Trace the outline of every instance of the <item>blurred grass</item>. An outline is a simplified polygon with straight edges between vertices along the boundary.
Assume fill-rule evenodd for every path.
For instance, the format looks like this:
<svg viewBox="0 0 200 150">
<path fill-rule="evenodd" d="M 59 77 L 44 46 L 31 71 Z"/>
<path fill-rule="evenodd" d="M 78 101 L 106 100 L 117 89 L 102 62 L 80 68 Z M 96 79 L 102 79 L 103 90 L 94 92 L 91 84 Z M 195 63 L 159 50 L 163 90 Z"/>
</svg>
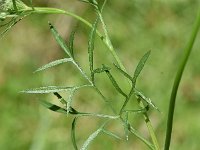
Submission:
<svg viewBox="0 0 200 150">
<path fill-rule="evenodd" d="M 58 15 L 34 15 L 23 20 L 14 27 L 4 38 L 0 40 L 0 56 L 1 60 L 0 75 L 0 149 L 13 150 L 29 149 L 34 150 L 53 150 L 62 149 L 71 150 L 72 146 L 70 138 L 70 126 L 72 118 L 50 112 L 39 105 L 37 99 L 43 99 L 56 102 L 56 98 L 52 95 L 26 95 L 18 93 L 21 90 L 29 88 L 50 85 L 73 85 L 81 82 L 85 82 L 71 65 L 60 66 L 43 73 L 31 74 L 38 67 L 52 60 L 59 58 L 63 58 L 64 54 L 53 39 L 48 28 L 47 22 L 50 21 L 54 24 L 62 35 L 67 39 L 72 28 L 76 25 L 76 21 L 69 17 Z M 173 80 L 179 59 L 190 34 L 197 10 L 200 3 L 198 0 L 157 1 L 145 0 L 131 0 L 125 1 L 108 2 L 104 14 L 110 35 L 118 54 L 130 73 L 132 73 L 142 55 L 149 50 L 153 51 L 138 81 L 138 87 L 157 104 L 163 113 L 152 112 L 151 116 L 160 144 L 163 144 L 165 132 L 167 108 Z M 178 95 L 177 108 L 175 112 L 174 132 L 171 150 L 196 150 L 200 147 L 199 140 L 200 136 L 200 121 L 199 117 L 200 95 L 199 91 L 200 79 L 199 56 L 200 36 L 198 36 L 181 84 Z M 91 146 L 91 149 L 97 149 L 120 150 L 125 148 L 128 150 L 137 149 L 142 150 L 147 148 L 132 135 L 128 142 L 112 140 L 114 139 L 100 135 Z M 108 111 L 105 106 L 95 94 L 82 95 L 86 91 L 81 91 L 76 94 L 76 99 L 73 104 L 74 106 L 82 111 Z M 72 1 L 63 2 L 37 1 L 33 2 L 38 5 L 62 7 L 62 8 L 73 11 L 91 20 L 95 18 L 93 11 L 84 4 Z M 87 54 L 87 44 L 88 30 L 84 25 L 80 25 L 75 41 L 75 53 L 83 68 L 88 69 L 86 54 Z M 87 120 L 80 119 L 78 128 L 79 134 L 77 137 L 79 146 L 95 128 L 99 124 L 100 120 L 86 119 Z M 120 99 L 105 76 L 99 81 L 99 85 L 105 94 L 113 100 L 117 108 L 120 103 Z M 96 62 L 96 66 L 100 66 L 102 58 L 111 64 L 113 59 L 104 46 L 97 38 L 95 52 Z M 148 135 L 140 115 L 133 117 L 133 124 L 137 128 L 148 138 Z M 113 124 L 109 128 L 123 135 L 119 126 Z M 120 75 L 114 72 L 119 83 L 126 85 Z M 133 101 L 128 107 L 134 107 Z"/>
</svg>

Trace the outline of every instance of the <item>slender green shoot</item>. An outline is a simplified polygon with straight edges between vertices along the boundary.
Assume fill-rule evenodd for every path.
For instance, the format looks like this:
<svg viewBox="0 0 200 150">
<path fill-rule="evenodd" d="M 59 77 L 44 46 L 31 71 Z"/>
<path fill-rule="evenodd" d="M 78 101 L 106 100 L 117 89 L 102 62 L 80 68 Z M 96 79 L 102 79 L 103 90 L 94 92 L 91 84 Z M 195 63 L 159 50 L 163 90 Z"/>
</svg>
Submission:
<svg viewBox="0 0 200 150">
<path fill-rule="evenodd" d="M 168 114 L 167 126 L 165 142 L 165 150 L 169 150 L 171 139 L 172 130 L 173 122 L 174 113 L 176 100 L 177 93 L 178 89 L 182 76 L 184 70 L 189 57 L 192 50 L 192 48 L 194 44 L 196 37 L 200 27 L 200 7 L 199 9 L 195 23 L 193 28 L 192 33 L 187 44 L 181 59 L 178 67 L 178 71 L 177 71 L 173 86 L 171 94 L 169 107 Z"/>
</svg>

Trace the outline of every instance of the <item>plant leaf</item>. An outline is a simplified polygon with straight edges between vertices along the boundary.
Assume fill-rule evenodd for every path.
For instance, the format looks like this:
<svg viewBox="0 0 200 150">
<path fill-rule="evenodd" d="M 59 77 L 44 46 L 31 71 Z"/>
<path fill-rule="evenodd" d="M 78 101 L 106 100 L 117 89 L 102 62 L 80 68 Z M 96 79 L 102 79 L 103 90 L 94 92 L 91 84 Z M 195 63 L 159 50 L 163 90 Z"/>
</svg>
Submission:
<svg viewBox="0 0 200 150">
<path fill-rule="evenodd" d="M 42 100 L 40 100 L 40 102 L 43 106 L 52 111 L 60 113 L 67 114 L 67 110 L 64 109 L 58 106 L 46 101 Z"/>
<path fill-rule="evenodd" d="M 94 83 L 94 77 L 93 68 L 93 64 L 94 54 L 93 56 L 94 52 L 94 48 L 95 36 L 98 22 L 98 18 L 97 18 L 94 23 L 92 27 L 92 28 L 91 32 L 89 36 L 88 47 L 88 51 L 89 59 L 90 69 L 92 82 Z"/>
<path fill-rule="evenodd" d="M 124 128 L 126 138 L 127 142 L 129 138 L 129 133 L 130 125 L 128 121 L 128 113 L 127 111 L 125 115 Z"/>
<path fill-rule="evenodd" d="M 75 29 L 71 32 L 69 40 L 69 49 L 72 56 L 74 59 L 74 43 L 75 35 L 77 28 L 76 26 Z"/>
<path fill-rule="evenodd" d="M 68 91 L 73 88 L 75 87 L 60 86 L 48 86 L 46 87 L 42 87 L 33 89 L 29 89 L 27 90 L 21 91 L 21 93 L 34 94 L 41 94 L 52 93 L 64 91 Z"/>
<path fill-rule="evenodd" d="M 106 123 L 103 124 L 103 125 L 90 135 L 86 141 L 84 143 L 80 150 L 87 150 L 90 143 L 98 136 L 101 131 L 102 133 L 103 127 L 104 127 Z"/>
<path fill-rule="evenodd" d="M 122 138 L 115 134 L 107 130 L 104 129 L 102 130 L 103 132 L 104 133 L 119 140 L 124 140 Z"/>
<path fill-rule="evenodd" d="M 59 93 L 55 92 L 53 94 L 57 97 L 64 106 L 66 109 L 67 107 L 67 102 L 66 101 Z"/>
<path fill-rule="evenodd" d="M 70 50 L 64 40 L 59 34 L 57 30 L 55 28 L 51 23 L 49 23 L 50 29 L 53 35 L 57 42 L 60 46 L 65 52 L 66 54 L 72 58 L 72 53 L 71 55 Z"/>
<path fill-rule="evenodd" d="M 34 72 L 37 72 L 42 71 L 53 67 L 64 63 L 71 62 L 74 60 L 70 58 L 63 58 L 65 59 L 61 59 L 53 61 L 39 68 Z"/>
<path fill-rule="evenodd" d="M 149 51 L 146 53 L 145 54 L 140 60 L 135 70 L 133 78 L 133 87 L 135 87 L 136 83 L 136 81 L 144 66 L 151 52 L 152 51 Z"/>
<path fill-rule="evenodd" d="M 119 86 L 114 78 L 110 72 L 110 71 L 105 69 L 105 71 L 108 77 L 117 91 L 122 95 L 125 97 L 127 97 L 127 96 L 122 90 Z M 106 68 L 104 64 L 103 67 L 104 68 Z"/>
<path fill-rule="evenodd" d="M 124 75 L 125 77 L 132 81 L 133 80 L 131 76 L 123 70 L 118 66 L 115 64 L 114 65 L 118 70 L 118 71 Z"/>
<path fill-rule="evenodd" d="M 147 140 L 140 135 L 137 130 L 136 130 L 132 127 L 131 126 L 129 131 L 135 135 L 137 137 L 144 143 L 152 150 L 155 150 L 154 146 Z"/>
<path fill-rule="evenodd" d="M 71 134 L 71 139 L 75 150 L 79 150 L 78 149 L 76 142 L 76 138 L 75 131 L 76 127 L 77 117 L 75 117 L 72 123 Z"/>
<path fill-rule="evenodd" d="M 44 100 L 40 100 L 40 102 L 43 106 L 52 111 L 65 114 L 68 114 L 67 110 L 61 107 L 51 103 Z M 73 108 L 70 108 L 72 109 L 68 112 L 71 114 L 76 115 L 80 113 Z"/>
<path fill-rule="evenodd" d="M 152 106 L 152 107 L 160 112 L 159 108 L 151 101 L 151 99 L 147 97 L 141 92 L 136 89 L 134 89 L 134 91 L 136 98 L 139 98 L 145 101 L 148 105 Z"/>
</svg>

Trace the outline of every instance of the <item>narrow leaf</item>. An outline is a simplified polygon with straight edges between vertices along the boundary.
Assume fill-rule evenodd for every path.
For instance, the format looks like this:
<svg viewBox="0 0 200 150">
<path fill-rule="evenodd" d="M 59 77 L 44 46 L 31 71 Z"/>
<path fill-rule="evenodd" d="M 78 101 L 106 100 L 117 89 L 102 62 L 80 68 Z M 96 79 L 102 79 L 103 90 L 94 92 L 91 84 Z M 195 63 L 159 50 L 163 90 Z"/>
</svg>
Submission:
<svg viewBox="0 0 200 150">
<path fill-rule="evenodd" d="M 71 139 L 75 150 L 79 150 L 78 149 L 76 141 L 76 133 L 75 135 L 76 131 L 75 133 L 76 126 L 77 118 L 75 117 L 72 123 L 71 134 Z"/>
<path fill-rule="evenodd" d="M 100 132 L 102 132 L 103 127 L 101 126 L 99 129 L 92 133 L 84 143 L 80 150 L 87 150 L 90 143 L 98 136 Z"/>
<path fill-rule="evenodd" d="M 124 75 L 125 77 L 132 81 L 133 80 L 131 76 L 123 70 L 118 66 L 115 64 L 114 65 L 118 70 L 118 71 Z"/>
<path fill-rule="evenodd" d="M 127 97 L 127 96 L 122 90 L 119 86 L 114 78 L 111 74 L 109 70 L 105 70 L 106 73 L 108 77 L 117 91 L 122 95 L 125 97 Z M 105 67 L 104 64 L 103 67 Z"/>
<path fill-rule="evenodd" d="M 92 29 L 89 37 L 88 46 L 88 51 L 89 59 L 90 69 L 92 82 L 94 82 L 93 65 L 93 63 L 94 55 L 93 57 L 94 51 L 94 45 L 96 30 L 98 22 L 98 18 L 97 18 L 92 27 Z"/>
<path fill-rule="evenodd" d="M 71 32 L 69 40 L 69 49 L 72 56 L 74 59 L 74 43 L 75 35 L 77 28 L 76 26 L 75 29 Z"/>
<path fill-rule="evenodd" d="M 148 111 L 149 109 L 149 105 L 145 106 L 147 107 L 141 109 L 135 110 L 123 110 L 123 112 L 133 113 L 136 114 L 144 113 Z"/>
<path fill-rule="evenodd" d="M 58 106 L 46 101 L 42 100 L 40 100 L 40 102 L 43 106 L 52 111 L 60 113 L 67 114 L 67 110 L 64 109 Z"/>
<path fill-rule="evenodd" d="M 145 101 L 148 105 L 152 106 L 152 107 L 160 112 L 159 108 L 152 102 L 150 98 L 147 97 L 141 92 L 136 89 L 134 90 L 135 94 L 136 97 L 141 99 Z"/>
<path fill-rule="evenodd" d="M 53 94 L 57 97 L 64 106 L 65 107 L 67 108 L 67 102 L 66 101 L 59 93 L 55 92 Z"/>
<path fill-rule="evenodd" d="M 61 107 L 46 101 L 42 100 L 40 100 L 40 102 L 43 106 L 52 111 L 65 114 L 68 114 L 67 110 L 63 108 L 61 108 Z M 70 108 L 72 109 L 68 112 L 71 114 L 76 115 L 80 113 L 75 110 L 76 109 Z"/>
<path fill-rule="evenodd" d="M 70 50 L 64 40 L 59 34 L 55 28 L 51 23 L 49 23 L 50 29 L 53 35 L 57 42 L 60 46 L 65 52 L 66 54 L 72 58 L 72 53 L 71 55 Z"/>
<path fill-rule="evenodd" d="M 71 58 L 66 58 L 62 59 L 56 60 L 45 65 L 39 68 L 34 72 L 37 72 L 42 71 L 53 67 L 61 64 L 73 61 Z"/>
<path fill-rule="evenodd" d="M 119 140 L 124 140 L 122 138 L 115 134 L 107 130 L 104 129 L 102 130 L 103 132 L 104 133 Z"/>
<path fill-rule="evenodd" d="M 135 87 L 136 81 L 144 66 L 151 52 L 152 51 L 148 51 L 140 60 L 138 64 L 134 73 L 133 80 L 133 87 Z"/>
<path fill-rule="evenodd" d="M 130 125 L 128 121 L 128 112 L 126 112 L 126 114 L 124 124 L 124 129 L 127 142 L 129 138 L 129 133 Z"/>
<path fill-rule="evenodd" d="M 34 94 L 41 94 L 52 93 L 64 91 L 67 91 L 75 87 L 58 86 L 48 86 L 46 87 L 42 87 L 33 89 L 29 89 L 27 90 L 21 91 L 21 93 Z"/>
<path fill-rule="evenodd" d="M 155 150 L 154 146 L 147 140 L 140 135 L 137 130 L 136 130 L 132 127 L 130 127 L 130 132 L 132 133 L 137 137 L 144 143 L 152 150 Z"/>
</svg>

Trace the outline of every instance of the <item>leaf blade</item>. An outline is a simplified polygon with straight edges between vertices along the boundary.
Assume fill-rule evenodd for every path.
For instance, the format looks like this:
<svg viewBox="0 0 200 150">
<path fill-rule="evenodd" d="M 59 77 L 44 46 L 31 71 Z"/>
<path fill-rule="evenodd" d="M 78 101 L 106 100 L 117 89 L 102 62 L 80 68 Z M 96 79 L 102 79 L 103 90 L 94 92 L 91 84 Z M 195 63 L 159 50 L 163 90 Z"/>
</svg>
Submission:
<svg viewBox="0 0 200 150">
<path fill-rule="evenodd" d="M 144 54 L 142 58 L 140 60 L 135 70 L 133 78 L 133 87 L 135 87 L 136 83 L 136 81 L 142 70 L 143 69 L 145 64 L 147 60 L 150 55 L 151 51 L 148 51 L 148 52 Z"/>
<path fill-rule="evenodd" d="M 97 18 L 92 26 L 92 29 L 89 36 L 88 47 L 89 62 L 91 75 L 92 82 L 94 82 L 94 75 L 93 70 L 94 64 L 93 66 L 94 52 L 94 45 L 96 32 L 98 21 L 99 19 Z"/>
<path fill-rule="evenodd" d="M 49 26 L 52 33 L 57 42 L 60 46 L 65 52 L 66 54 L 72 58 L 72 53 L 71 55 L 70 50 L 67 45 L 63 38 L 61 37 L 55 27 L 49 22 Z"/>
<path fill-rule="evenodd" d="M 44 65 L 36 70 L 34 73 L 42 71 L 53 67 L 64 63 L 70 62 L 74 61 L 70 58 L 63 58 L 65 59 L 61 59 L 53 61 L 45 65 Z"/>
<path fill-rule="evenodd" d="M 38 88 L 25 90 L 21 91 L 21 93 L 32 94 L 41 94 L 54 93 L 63 91 L 67 91 L 75 87 L 60 86 L 48 86 L 46 87 L 40 87 Z"/>
</svg>

